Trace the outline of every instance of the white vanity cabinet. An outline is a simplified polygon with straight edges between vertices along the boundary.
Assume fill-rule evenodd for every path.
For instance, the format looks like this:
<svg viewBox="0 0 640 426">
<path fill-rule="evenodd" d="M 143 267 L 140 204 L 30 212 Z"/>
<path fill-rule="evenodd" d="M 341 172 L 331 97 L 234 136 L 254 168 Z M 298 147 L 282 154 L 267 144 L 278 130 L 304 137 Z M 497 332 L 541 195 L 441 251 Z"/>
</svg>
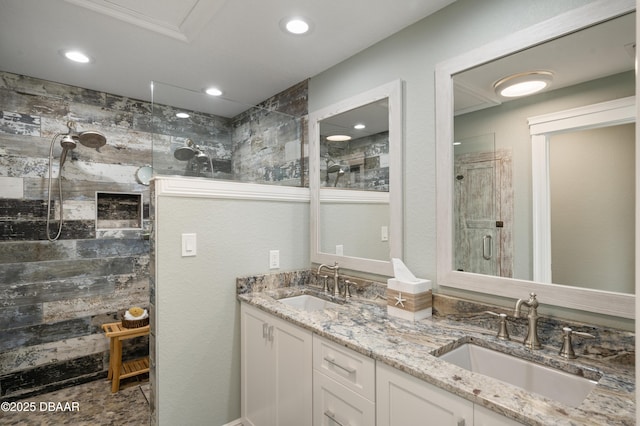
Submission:
<svg viewBox="0 0 640 426">
<path fill-rule="evenodd" d="M 338 425 L 363 426 L 375 425 L 375 361 L 370 358 L 314 334 L 313 339 L 313 426 L 334 426 Z"/>
<path fill-rule="evenodd" d="M 421 380 L 379 362 L 376 369 L 376 385 L 377 391 L 376 398 L 377 426 L 410 426 L 417 425 L 470 426 L 474 424 L 474 408 L 473 403 Z"/>
<path fill-rule="evenodd" d="M 312 333 L 242 302 L 241 307 L 241 409 L 244 426 L 266 426 L 281 425 L 312 426 Z"/>
</svg>

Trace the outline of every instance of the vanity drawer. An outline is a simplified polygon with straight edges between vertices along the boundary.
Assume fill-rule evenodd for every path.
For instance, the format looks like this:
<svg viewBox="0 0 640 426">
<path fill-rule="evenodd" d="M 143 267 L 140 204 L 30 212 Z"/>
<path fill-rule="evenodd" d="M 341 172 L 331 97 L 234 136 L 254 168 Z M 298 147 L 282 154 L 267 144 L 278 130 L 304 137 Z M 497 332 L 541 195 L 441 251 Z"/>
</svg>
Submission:
<svg viewBox="0 0 640 426">
<path fill-rule="evenodd" d="M 314 369 L 322 373 L 355 392 L 371 401 L 375 401 L 375 364 L 374 360 L 345 347 L 336 344 L 314 334 L 313 337 L 313 363 Z"/>
<path fill-rule="evenodd" d="M 318 371 L 314 371 L 313 376 L 313 426 L 334 426 L 338 425 L 361 426 L 370 426 L 375 424 L 375 404 L 371 401 L 339 384 Z"/>
</svg>

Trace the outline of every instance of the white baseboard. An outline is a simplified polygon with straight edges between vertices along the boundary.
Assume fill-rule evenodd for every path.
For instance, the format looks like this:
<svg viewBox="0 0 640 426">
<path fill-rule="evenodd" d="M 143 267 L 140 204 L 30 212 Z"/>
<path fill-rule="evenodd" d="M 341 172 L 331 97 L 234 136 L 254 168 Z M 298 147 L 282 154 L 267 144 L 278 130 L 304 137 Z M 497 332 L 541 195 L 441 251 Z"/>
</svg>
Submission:
<svg viewBox="0 0 640 426">
<path fill-rule="evenodd" d="M 221 426 L 243 426 L 242 420 L 240 417 L 239 419 L 233 420 L 233 421 Z"/>
</svg>

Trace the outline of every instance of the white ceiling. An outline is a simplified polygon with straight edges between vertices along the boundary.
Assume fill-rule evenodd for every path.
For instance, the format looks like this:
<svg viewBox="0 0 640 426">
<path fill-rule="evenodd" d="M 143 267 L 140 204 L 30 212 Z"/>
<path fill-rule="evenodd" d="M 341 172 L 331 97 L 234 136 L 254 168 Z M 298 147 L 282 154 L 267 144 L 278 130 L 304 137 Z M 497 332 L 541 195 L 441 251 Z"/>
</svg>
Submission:
<svg viewBox="0 0 640 426">
<path fill-rule="evenodd" d="M 143 100 L 150 100 L 150 81 L 158 81 L 200 93 L 205 87 L 216 85 L 224 91 L 224 97 L 237 102 L 219 102 L 215 111 L 205 111 L 224 116 L 232 116 L 261 101 L 325 70 L 449 4 L 455 0 L 144 0 L 0 0 L 0 70 Z M 288 35 L 280 29 L 280 20 L 291 16 L 304 16 L 312 21 L 311 33 L 300 36 Z M 69 62 L 58 51 L 69 48 L 81 49 L 94 58 L 92 63 L 82 65 Z"/>
</svg>

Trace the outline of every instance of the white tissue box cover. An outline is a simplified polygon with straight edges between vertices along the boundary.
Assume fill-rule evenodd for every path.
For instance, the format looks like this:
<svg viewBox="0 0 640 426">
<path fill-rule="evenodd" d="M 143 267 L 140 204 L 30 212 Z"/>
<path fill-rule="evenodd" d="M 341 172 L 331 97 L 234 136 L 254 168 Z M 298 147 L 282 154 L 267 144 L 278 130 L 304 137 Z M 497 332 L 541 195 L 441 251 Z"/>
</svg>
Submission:
<svg viewBox="0 0 640 426">
<path fill-rule="evenodd" d="M 409 294 L 416 294 L 420 293 L 425 292 L 432 289 L 432 284 L 430 280 L 422 279 L 412 282 L 401 281 L 395 278 L 390 278 L 387 282 L 388 288 L 394 290 Z"/>
</svg>

